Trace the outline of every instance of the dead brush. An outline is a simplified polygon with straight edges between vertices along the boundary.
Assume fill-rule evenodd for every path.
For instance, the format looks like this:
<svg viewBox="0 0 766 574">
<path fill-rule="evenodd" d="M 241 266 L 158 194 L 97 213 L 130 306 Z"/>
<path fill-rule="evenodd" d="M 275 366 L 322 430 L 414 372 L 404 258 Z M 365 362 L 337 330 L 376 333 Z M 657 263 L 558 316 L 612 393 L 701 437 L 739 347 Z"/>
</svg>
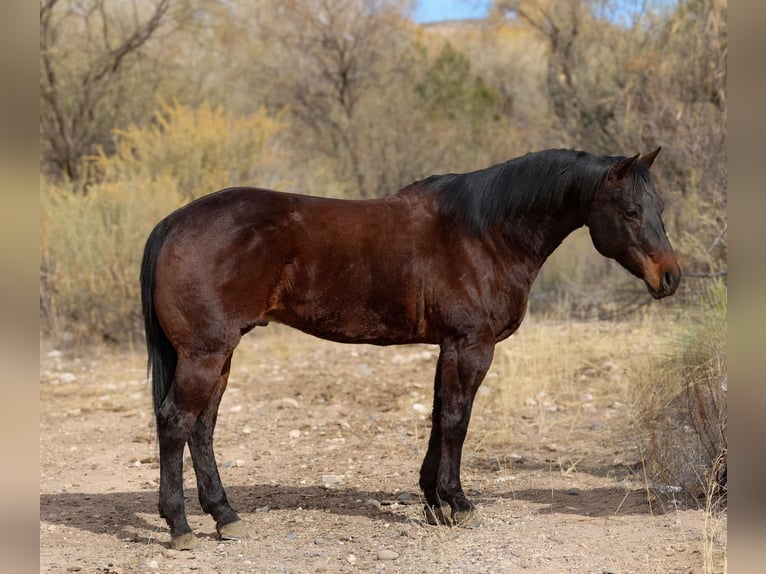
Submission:
<svg viewBox="0 0 766 574">
<path fill-rule="evenodd" d="M 677 332 L 669 337 L 665 354 L 642 370 L 635 386 L 633 399 L 640 452 L 644 453 L 644 462 L 651 489 L 661 502 L 669 502 L 668 494 L 684 493 L 686 501 L 714 511 L 725 507 L 726 495 L 727 411 L 726 394 L 727 382 L 726 339 L 726 286 L 720 281 L 700 290 L 698 308 L 688 311 L 688 320 L 679 323 Z"/>
</svg>

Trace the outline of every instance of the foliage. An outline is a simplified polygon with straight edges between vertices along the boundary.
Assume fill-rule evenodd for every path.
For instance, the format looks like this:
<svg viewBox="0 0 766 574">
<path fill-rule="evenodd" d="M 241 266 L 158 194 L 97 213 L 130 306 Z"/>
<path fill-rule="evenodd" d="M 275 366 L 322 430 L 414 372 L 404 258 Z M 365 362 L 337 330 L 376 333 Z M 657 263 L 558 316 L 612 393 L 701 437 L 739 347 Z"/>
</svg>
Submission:
<svg viewBox="0 0 766 574">
<path fill-rule="evenodd" d="M 86 160 L 94 182 L 87 187 L 87 193 L 74 193 L 72 185 L 42 181 L 40 198 L 41 272 L 41 309 L 43 330 L 54 337 L 72 342 L 128 341 L 140 332 L 138 270 L 144 242 L 154 224 L 182 203 L 206 193 L 229 185 L 263 182 L 278 184 L 279 172 L 276 139 L 281 128 L 280 120 L 262 110 L 248 117 L 239 117 L 204 104 L 195 110 L 178 104 L 162 104 L 153 123 L 145 126 L 133 126 L 115 135 L 115 152 L 109 156 L 103 152 Z"/>
<path fill-rule="evenodd" d="M 43 251 L 41 306 L 46 331 L 107 331 L 117 338 L 118 328 L 89 327 L 91 309 L 76 311 L 59 297 L 56 314 L 49 309 L 56 291 L 70 290 L 85 262 L 68 267 L 66 249 L 85 251 L 87 242 L 98 243 L 105 231 L 63 230 L 64 221 L 80 224 L 114 200 L 116 213 L 152 196 L 139 195 L 159 182 L 172 201 L 151 200 L 165 207 L 230 184 L 248 184 L 312 194 L 358 198 L 382 196 L 434 173 L 472 171 L 540 148 L 575 147 L 596 153 L 627 155 L 664 146 L 653 171 L 666 199 L 665 222 L 685 276 L 725 274 L 727 253 L 726 184 L 726 0 L 683 0 L 674 5 L 653 2 L 631 22 L 604 17 L 615 12 L 617 0 L 496 0 L 493 15 L 483 22 L 415 25 L 407 18 L 410 3 L 405 0 L 226 0 L 183 1 L 141 0 L 115 4 L 99 0 L 44 0 L 41 4 L 41 159 L 43 216 L 40 233 L 48 238 Z M 543 269 L 530 298 L 532 312 L 582 317 L 609 316 L 636 309 L 650 300 L 643 286 L 617 265 L 594 252 L 586 233 L 576 233 L 557 250 Z M 686 280 L 673 301 L 694 306 L 702 280 Z M 45 219 L 50 209 L 78 214 L 72 220 Z M 158 96 L 172 102 L 156 109 Z M 155 221 L 161 214 L 159 209 L 146 219 Z"/>
<path fill-rule="evenodd" d="M 71 182 L 80 183 L 82 159 L 96 150 L 97 146 L 110 147 L 110 131 L 120 123 L 130 118 L 131 111 L 141 110 L 141 105 L 129 104 L 128 95 L 141 87 L 126 80 L 125 69 L 135 63 L 135 59 L 165 20 L 170 6 L 169 0 L 158 0 L 149 6 L 145 16 L 137 16 L 140 11 L 135 4 L 133 18 L 119 6 L 115 8 L 103 0 L 86 0 L 72 3 L 55 0 L 40 0 L 40 126 L 43 157 L 42 167 L 52 177 L 67 177 Z"/>
<path fill-rule="evenodd" d="M 727 366 L 726 343 L 727 293 L 723 281 L 716 281 L 703 290 L 697 307 L 686 311 L 684 320 L 668 342 L 668 352 L 657 364 L 649 365 L 635 387 L 635 399 L 640 447 L 645 456 L 648 474 L 660 493 L 666 493 L 677 487 L 696 499 L 703 499 L 707 507 L 716 506 L 726 495 L 727 413 Z"/>
<path fill-rule="evenodd" d="M 229 113 L 204 103 L 195 109 L 175 102 L 171 104 L 160 101 L 160 108 L 155 114 L 153 123 L 142 127 L 137 125 L 115 132 L 115 152 L 109 155 L 101 151 L 98 155 L 87 160 L 102 186 L 104 181 L 117 182 L 138 178 L 149 181 L 164 177 L 174 182 L 180 197 L 186 201 L 229 185 L 244 185 L 279 186 L 278 153 L 274 138 L 282 128 L 281 114 L 271 115 L 263 108 L 246 117 Z"/>
<path fill-rule="evenodd" d="M 447 40 L 434 61 L 425 72 L 422 79 L 415 88 L 429 114 L 436 119 L 446 119 L 452 121 L 466 121 L 473 125 L 483 125 L 489 120 L 497 118 L 500 97 L 497 91 L 488 86 L 482 78 L 471 74 L 471 63 L 467 56 L 457 50 Z"/>
</svg>

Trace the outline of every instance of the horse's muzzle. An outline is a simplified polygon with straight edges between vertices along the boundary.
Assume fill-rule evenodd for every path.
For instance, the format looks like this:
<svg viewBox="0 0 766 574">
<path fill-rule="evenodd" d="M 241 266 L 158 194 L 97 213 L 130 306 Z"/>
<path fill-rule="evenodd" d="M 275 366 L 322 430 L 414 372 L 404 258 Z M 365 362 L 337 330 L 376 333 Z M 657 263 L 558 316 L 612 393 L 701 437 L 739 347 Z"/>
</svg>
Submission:
<svg viewBox="0 0 766 574">
<path fill-rule="evenodd" d="M 679 286 L 681 278 L 681 273 L 676 264 L 676 269 L 664 269 L 659 276 L 659 285 L 655 287 L 651 283 L 650 281 L 645 281 L 651 295 L 656 299 L 660 299 L 674 294 Z"/>
</svg>

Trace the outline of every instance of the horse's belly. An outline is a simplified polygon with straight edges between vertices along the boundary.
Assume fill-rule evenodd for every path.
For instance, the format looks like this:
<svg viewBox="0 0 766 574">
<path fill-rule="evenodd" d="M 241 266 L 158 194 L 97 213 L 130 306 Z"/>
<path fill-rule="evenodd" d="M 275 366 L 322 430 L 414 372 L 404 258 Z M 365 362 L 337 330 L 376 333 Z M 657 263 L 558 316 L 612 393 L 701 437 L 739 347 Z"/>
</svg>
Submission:
<svg viewBox="0 0 766 574">
<path fill-rule="evenodd" d="M 286 298 L 277 309 L 269 313 L 269 319 L 288 325 L 320 338 L 347 343 L 363 343 L 383 345 L 400 344 L 419 342 L 438 342 L 438 338 L 429 332 L 429 326 L 417 304 L 409 304 L 403 298 L 374 301 L 359 297 L 355 297 L 353 292 L 341 290 L 332 295 L 325 294 L 315 297 L 308 293 L 299 298 L 294 296 Z"/>
</svg>

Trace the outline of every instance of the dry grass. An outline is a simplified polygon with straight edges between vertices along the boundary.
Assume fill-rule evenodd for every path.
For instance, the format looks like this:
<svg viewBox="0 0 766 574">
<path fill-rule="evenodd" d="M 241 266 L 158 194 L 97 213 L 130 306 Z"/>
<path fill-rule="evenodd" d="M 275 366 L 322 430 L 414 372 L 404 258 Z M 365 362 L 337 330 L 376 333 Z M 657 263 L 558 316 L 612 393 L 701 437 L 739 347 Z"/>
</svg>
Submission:
<svg viewBox="0 0 766 574">
<path fill-rule="evenodd" d="M 142 323 L 139 310 L 139 266 L 146 237 L 157 222 L 186 201 L 229 185 L 275 184 L 278 159 L 273 141 L 281 128 L 279 117 L 271 117 L 263 109 L 244 119 L 203 104 L 197 110 L 177 104 L 163 105 L 156 115 L 156 124 L 143 127 L 134 126 L 116 135 L 117 152 L 109 157 L 103 154 L 88 160 L 89 167 L 97 176 L 85 193 L 76 193 L 74 186 L 41 181 L 40 203 L 41 303 L 42 328 L 47 336 L 70 345 L 95 342 L 122 343 L 142 339 Z"/>
<path fill-rule="evenodd" d="M 632 403 L 635 408 L 637 437 L 646 454 L 649 474 L 659 490 L 680 488 L 689 497 L 702 501 L 701 506 L 717 507 L 724 503 L 726 490 L 726 437 L 727 419 L 726 396 L 727 365 L 726 356 L 726 289 L 723 283 L 716 283 L 702 291 L 698 308 L 687 310 L 683 320 L 678 321 L 665 338 L 663 354 L 647 365 L 633 387 Z"/>
<path fill-rule="evenodd" d="M 614 473 L 615 487 L 624 487 L 626 498 L 637 489 L 646 491 L 646 501 L 652 511 L 672 513 L 689 505 L 688 495 L 693 493 L 705 514 L 705 531 L 700 539 L 687 540 L 689 550 L 703 555 L 705 573 L 726 573 L 726 545 L 725 474 L 725 400 L 720 384 L 725 377 L 725 288 L 718 286 L 704 296 L 698 312 L 685 310 L 681 316 L 691 317 L 687 322 L 674 315 L 679 311 L 670 306 L 650 308 L 628 321 L 568 323 L 529 319 L 511 339 L 498 345 L 493 366 L 482 392 L 494 400 L 478 400 L 475 414 L 492 422 L 481 423 L 472 430 L 481 434 L 473 441 L 475 451 L 494 458 L 494 467 L 509 481 L 514 474 L 514 463 L 526 453 L 507 453 L 508 446 L 519 442 L 519 435 L 525 428 L 538 437 L 541 452 L 548 452 L 550 484 L 560 485 L 563 479 L 584 479 L 582 466 L 593 465 L 593 460 L 584 461 L 577 444 L 585 445 L 587 429 L 596 409 L 608 405 L 606 421 L 616 446 L 635 453 L 635 458 L 621 461 L 632 469 L 626 474 Z M 559 435 L 560 444 L 549 444 L 549 436 Z M 614 516 L 620 515 L 622 503 L 614 509 Z M 562 441 L 560 425 L 568 427 Z M 529 424 L 520 426 L 520 419 L 529 419 Z M 669 488 L 681 484 L 683 489 Z"/>
</svg>

